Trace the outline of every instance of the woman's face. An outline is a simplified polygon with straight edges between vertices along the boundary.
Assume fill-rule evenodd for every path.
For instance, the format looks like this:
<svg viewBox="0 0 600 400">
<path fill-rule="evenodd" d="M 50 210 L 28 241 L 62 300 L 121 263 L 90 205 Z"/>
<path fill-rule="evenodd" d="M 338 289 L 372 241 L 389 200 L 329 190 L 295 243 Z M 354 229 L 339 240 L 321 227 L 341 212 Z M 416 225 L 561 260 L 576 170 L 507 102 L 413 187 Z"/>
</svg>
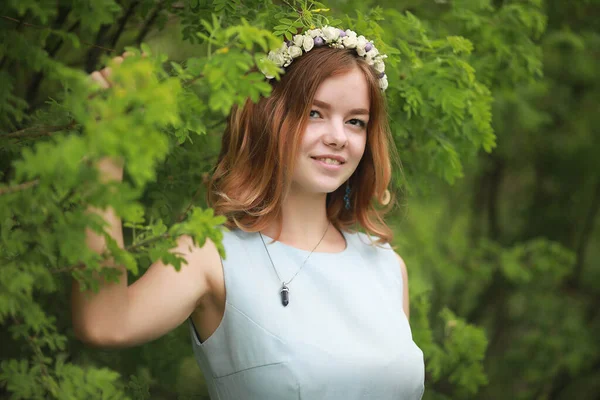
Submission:
<svg viewBox="0 0 600 400">
<path fill-rule="evenodd" d="M 310 193 L 331 193 L 344 184 L 356 169 L 363 155 L 365 149 L 367 133 L 366 129 L 369 119 L 369 107 L 370 103 L 368 85 L 364 75 L 357 67 L 344 74 L 334 76 L 325 80 L 318 88 L 311 110 L 307 126 L 303 136 L 293 176 L 292 191 L 298 190 Z M 332 161 L 316 159 L 327 156 L 340 158 L 344 161 L 339 165 L 326 164 Z"/>
</svg>

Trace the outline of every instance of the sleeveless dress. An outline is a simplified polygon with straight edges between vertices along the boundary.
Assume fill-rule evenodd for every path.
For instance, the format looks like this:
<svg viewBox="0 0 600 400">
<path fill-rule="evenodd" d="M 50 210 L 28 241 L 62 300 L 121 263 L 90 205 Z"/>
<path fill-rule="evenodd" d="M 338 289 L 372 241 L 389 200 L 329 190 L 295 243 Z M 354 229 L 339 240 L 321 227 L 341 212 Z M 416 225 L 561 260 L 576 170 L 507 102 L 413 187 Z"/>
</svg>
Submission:
<svg viewBox="0 0 600 400">
<path fill-rule="evenodd" d="M 212 400 L 420 400 L 424 390 L 424 361 L 422 352 L 413 341 L 411 331 L 403 309 L 403 291 L 401 269 L 397 258 L 390 246 L 374 247 L 364 233 L 343 232 L 347 245 L 344 251 L 337 253 L 313 253 L 289 286 L 290 303 L 287 307 L 282 306 L 280 294 L 281 283 L 274 271 L 259 234 L 236 230 L 224 231 L 223 243 L 227 258 L 222 261 L 226 292 L 226 303 L 223 319 L 213 334 L 204 342 L 200 341 L 192 321 L 188 319 L 194 355 L 204 375 Z M 281 279 L 288 281 L 298 270 L 310 252 L 278 242 L 262 235 Z"/>
</svg>

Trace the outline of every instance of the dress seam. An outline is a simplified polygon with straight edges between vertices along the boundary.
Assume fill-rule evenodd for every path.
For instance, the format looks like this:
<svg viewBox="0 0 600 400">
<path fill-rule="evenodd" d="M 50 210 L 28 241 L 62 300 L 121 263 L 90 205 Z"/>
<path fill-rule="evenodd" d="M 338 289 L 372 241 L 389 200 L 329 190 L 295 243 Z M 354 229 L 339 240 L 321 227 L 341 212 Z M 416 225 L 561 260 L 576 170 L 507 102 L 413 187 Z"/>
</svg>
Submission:
<svg viewBox="0 0 600 400">
<path fill-rule="evenodd" d="M 234 305 L 228 301 L 226 301 L 229 306 L 243 316 L 249 321 L 274 338 L 284 345 L 287 344 L 284 340 L 277 335 L 276 335 L 254 320 L 241 310 Z"/>
<path fill-rule="evenodd" d="M 224 375 L 219 376 L 214 378 L 219 379 L 229 377 L 236 374 L 254 369 L 259 368 L 277 365 L 284 364 L 288 362 L 279 361 L 281 362 L 276 362 L 265 364 L 250 367 L 246 368 Z"/>
</svg>

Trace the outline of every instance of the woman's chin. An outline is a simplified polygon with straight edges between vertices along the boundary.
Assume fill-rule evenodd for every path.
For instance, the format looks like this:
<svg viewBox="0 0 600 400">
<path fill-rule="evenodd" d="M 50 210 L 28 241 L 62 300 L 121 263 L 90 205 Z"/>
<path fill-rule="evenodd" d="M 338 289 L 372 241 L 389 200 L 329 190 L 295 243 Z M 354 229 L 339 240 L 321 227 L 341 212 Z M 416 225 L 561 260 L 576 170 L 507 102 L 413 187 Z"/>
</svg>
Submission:
<svg viewBox="0 0 600 400">
<path fill-rule="evenodd" d="M 342 184 L 343 183 L 336 183 L 332 184 L 324 185 L 319 185 L 314 187 L 313 192 L 319 193 L 326 194 L 332 193 L 338 189 L 339 189 Z"/>
<path fill-rule="evenodd" d="M 328 194 L 333 192 L 337 190 L 346 183 L 346 179 L 340 176 L 335 178 L 333 177 L 318 177 L 321 179 L 316 179 L 309 177 L 305 177 L 309 179 L 296 180 L 292 185 L 292 192 L 301 192 L 315 194 Z"/>
</svg>

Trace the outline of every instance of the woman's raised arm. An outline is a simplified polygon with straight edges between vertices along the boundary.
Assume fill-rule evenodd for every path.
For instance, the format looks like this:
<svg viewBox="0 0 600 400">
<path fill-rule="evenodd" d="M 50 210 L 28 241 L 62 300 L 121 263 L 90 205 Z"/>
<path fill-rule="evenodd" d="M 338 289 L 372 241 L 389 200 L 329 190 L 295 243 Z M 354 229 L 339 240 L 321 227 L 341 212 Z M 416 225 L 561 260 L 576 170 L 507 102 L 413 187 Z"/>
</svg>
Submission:
<svg viewBox="0 0 600 400">
<path fill-rule="evenodd" d="M 79 339 L 90 344 L 105 347 L 125 347 L 144 343 L 160 337 L 184 322 L 210 291 L 206 271 L 209 263 L 215 263 L 218 253 L 213 243 L 208 239 L 202 249 L 194 245 L 191 237 L 184 235 L 179 238 L 176 248 L 172 249 L 188 262 L 177 272 L 173 266 L 165 265 L 159 261 L 155 263 L 132 285 L 128 286 L 126 269 L 108 260 L 105 265 L 119 269 L 120 278 L 118 283 L 101 281 L 100 292 L 81 291 L 79 281 L 73 280 L 71 301 L 72 309 L 72 320 L 75 333 Z M 107 231 L 122 249 L 123 247 L 122 222 L 112 208 L 101 210 L 90 207 L 87 211 L 99 214 L 108 224 Z M 102 180 L 123 180 L 123 165 L 116 160 L 105 158 L 97 164 Z M 90 249 L 99 253 L 105 252 L 106 244 L 104 237 L 88 229 L 86 233 L 86 243 Z M 104 87 L 110 87 L 110 70 L 106 68 L 91 74 L 92 79 Z M 117 63 L 123 60 L 119 57 Z"/>
<path fill-rule="evenodd" d="M 72 301 L 72 314 L 74 330 L 79 339 L 92 345 L 103 347 L 127 347 L 141 344 L 158 338 L 172 330 L 185 321 L 210 291 L 207 276 L 210 262 L 214 262 L 214 255 L 218 253 L 213 243 L 208 238 L 202 249 L 194 245 L 191 237 L 184 235 L 179 238 L 175 251 L 188 262 L 178 272 L 172 265 L 166 265 L 159 261 L 153 264 L 136 282 L 128 286 L 126 270 L 120 265 L 106 264 L 121 271 L 119 283 L 109 283 L 102 281 L 100 290 L 96 293 L 89 291 L 82 292 L 77 281 L 73 280 Z M 110 232 L 121 247 L 123 243 L 120 220 L 110 208 L 102 214 L 110 224 Z M 99 253 L 104 250 L 104 238 L 89 230 L 87 236 L 88 246 Z"/>
</svg>

